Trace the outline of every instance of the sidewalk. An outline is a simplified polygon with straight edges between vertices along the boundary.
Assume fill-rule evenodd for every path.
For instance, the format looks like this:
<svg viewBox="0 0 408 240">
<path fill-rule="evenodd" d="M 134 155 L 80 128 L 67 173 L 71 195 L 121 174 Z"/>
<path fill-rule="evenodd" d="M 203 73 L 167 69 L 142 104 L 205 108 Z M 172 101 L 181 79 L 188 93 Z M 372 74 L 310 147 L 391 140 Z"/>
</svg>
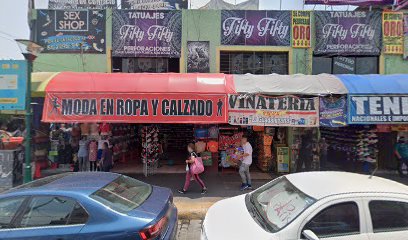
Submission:
<svg viewBox="0 0 408 240">
<path fill-rule="evenodd" d="M 201 176 L 208 189 L 207 194 L 201 196 L 201 190 L 199 185 L 193 181 L 187 194 L 182 194 L 178 193 L 177 190 L 182 188 L 185 178 L 185 173 L 174 173 L 170 174 L 159 174 L 147 177 L 140 174 L 126 174 L 137 179 L 153 185 L 161 186 L 170 188 L 174 194 L 174 202 L 179 211 L 179 219 L 203 219 L 209 207 L 211 207 L 216 201 L 246 193 L 239 190 L 241 184 L 241 180 L 238 173 L 223 173 L 225 174 L 217 173 L 207 174 L 205 173 Z M 270 181 L 272 177 L 266 173 L 255 172 L 251 174 L 253 181 L 253 187 L 257 188 Z"/>
</svg>

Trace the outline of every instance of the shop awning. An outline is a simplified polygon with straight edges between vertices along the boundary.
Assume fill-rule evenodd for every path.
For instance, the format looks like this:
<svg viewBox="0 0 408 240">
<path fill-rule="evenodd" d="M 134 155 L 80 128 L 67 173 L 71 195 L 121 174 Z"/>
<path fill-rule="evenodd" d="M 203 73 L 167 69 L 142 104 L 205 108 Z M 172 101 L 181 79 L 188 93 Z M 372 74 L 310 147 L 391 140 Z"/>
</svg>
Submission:
<svg viewBox="0 0 408 240">
<path fill-rule="evenodd" d="M 45 95 L 45 89 L 48 84 L 48 82 L 56 76 L 60 72 L 35 72 L 33 73 L 32 74 L 32 78 L 31 80 L 32 84 L 31 89 L 31 93 L 32 97 L 44 97 Z"/>
<path fill-rule="evenodd" d="M 349 94 L 408 94 L 408 74 L 388 75 L 348 75 L 336 75 L 343 83 L 346 87 Z"/>
<path fill-rule="evenodd" d="M 304 75 L 300 74 L 292 75 L 279 75 L 275 74 L 267 75 L 258 75 L 246 74 L 244 75 L 234 75 L 234 80 L 236 92 L 241 93 L 254 93 L 276 95 L 290 94 L 299 95 L 308 95 L 321 96 L 333 94 L 347 94 L 347 90 L 341 81 L 333 75 L 326 74 L 314 75 Z"/>
<path fill-rule="evenodd" d="M 221 74 L 189 74 L 167 73 L 163 74 L 97 73 L 85 73 L 63 72 L 51 78 L 46 87 L 46 96 L 43 114 L 43 121 L 48 122 L 116 122 L 141 123 L 227 123 L 227 95 L 235 92 L 232 76 Z"/>
</svg>

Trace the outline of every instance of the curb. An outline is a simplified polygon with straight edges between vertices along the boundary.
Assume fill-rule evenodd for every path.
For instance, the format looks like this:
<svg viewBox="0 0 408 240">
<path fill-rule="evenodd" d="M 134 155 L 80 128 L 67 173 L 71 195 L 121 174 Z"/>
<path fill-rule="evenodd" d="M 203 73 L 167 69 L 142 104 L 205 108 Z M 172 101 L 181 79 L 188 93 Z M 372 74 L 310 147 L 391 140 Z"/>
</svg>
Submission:
<svg viewBox="0 0 408 240">
<path fill-rule="evenodd" d="M 209 208 L 215 203 L 222 199 L 216 200 L 212 200 L 210 201 L 201 199 L 199 200 L 182 199 L 176 198 L 174 200 L 174 204 L 175 204 L 178 210 L 178 219 L 181 220 L 203 220 Z"/>
</svg>

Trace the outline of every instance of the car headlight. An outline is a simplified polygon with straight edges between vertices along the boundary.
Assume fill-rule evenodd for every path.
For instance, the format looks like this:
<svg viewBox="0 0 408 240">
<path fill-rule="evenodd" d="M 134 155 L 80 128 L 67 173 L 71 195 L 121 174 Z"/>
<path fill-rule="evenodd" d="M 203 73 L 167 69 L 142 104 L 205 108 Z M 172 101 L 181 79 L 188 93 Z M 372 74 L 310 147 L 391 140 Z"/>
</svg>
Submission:
<svg viewBox="0 0 408 240">
<path fill-rule="evenodd" d="M 205 229 L 204 224 L 202 224 L 201 231 L 201 240 L 208 240 Z"/>
</svg>

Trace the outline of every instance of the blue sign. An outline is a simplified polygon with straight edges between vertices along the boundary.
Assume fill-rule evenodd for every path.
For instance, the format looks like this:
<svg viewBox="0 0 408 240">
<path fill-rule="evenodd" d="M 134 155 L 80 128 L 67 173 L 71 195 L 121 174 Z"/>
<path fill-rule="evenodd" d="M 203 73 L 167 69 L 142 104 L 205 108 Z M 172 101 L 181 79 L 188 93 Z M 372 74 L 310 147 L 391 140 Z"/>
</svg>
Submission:
<svg viewBox="0 0 408 240">
<path fill-rule="evenodd" d="M 27 62 L 23 60 L 0 60 L 0 110 L 25 110 L 25 101 L 27 86 Z"/>
<path fill-rule="evenodd" d="M 350 95 L 348 99 L 349 111 L 348 124 L 384 124 L 388 123 L 399 124 L 404 124 L 408 123 L 408 95 Z"/>
<path fill-rule="evenodd" d="M 346 99 L 345 95 L 340 97 L 320 97 L 320 106 L 319 104 L 320 110 L 320 126 L 329 127 L 341 127 L 346 125 Z"/>
</svg>

